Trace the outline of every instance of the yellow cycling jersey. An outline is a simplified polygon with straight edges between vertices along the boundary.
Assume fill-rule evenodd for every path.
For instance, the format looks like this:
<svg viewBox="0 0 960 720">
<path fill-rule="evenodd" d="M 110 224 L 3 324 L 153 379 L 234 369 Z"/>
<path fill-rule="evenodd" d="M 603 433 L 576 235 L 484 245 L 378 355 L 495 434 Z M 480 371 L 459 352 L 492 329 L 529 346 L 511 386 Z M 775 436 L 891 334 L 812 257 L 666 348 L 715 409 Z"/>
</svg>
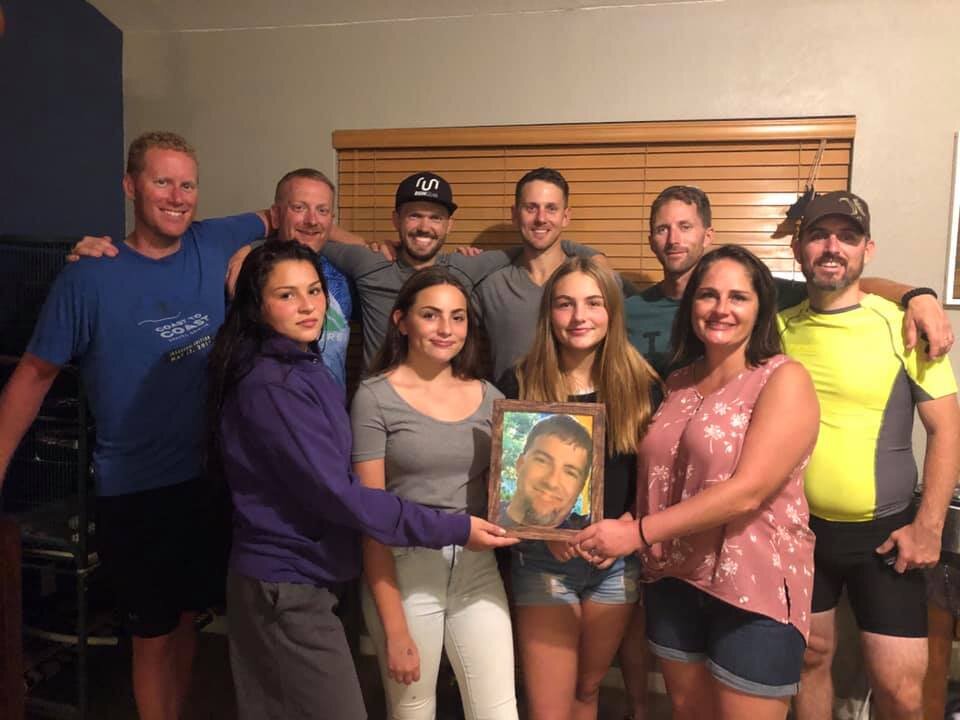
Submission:
<svg viewBox="0 0 960 720">
<path fill-rule="evenodd" d="M 867 521 L 902 511 L 910 504 L 917 479 L 917 468 L 912 449 L 912 429 L 915 404 L 957 393 L 956 380 L 948 358 L 929 361 L 921 350 L 906 351 L 902 338 L 903 312 L 897 305 L 874 295 L 864 295 L 859 305 L 834 311 L 818 311 L 811 308 L 808 300 L 781 312 L 777 318 L 785 352 L 804 365 L 813 379 L 820 405 L 820 426 L 817 444 L 805 473 L 805 487 L 811 513 L 823 519 L 848 522 Z"/>
</svg>

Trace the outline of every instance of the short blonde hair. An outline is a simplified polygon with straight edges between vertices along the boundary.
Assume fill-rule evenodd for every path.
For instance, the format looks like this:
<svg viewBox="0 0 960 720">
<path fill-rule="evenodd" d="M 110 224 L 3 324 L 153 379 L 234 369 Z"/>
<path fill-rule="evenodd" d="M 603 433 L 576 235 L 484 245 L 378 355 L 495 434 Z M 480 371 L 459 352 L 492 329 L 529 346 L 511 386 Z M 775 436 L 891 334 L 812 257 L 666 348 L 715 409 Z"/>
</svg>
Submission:
<svg viewBox="0 0 960 720">
<path fill-rule="evenodd" d="M 131 175 L 136 175 L 144 169 L 146 151 L 152 148 L 156 148 L 179 151 L 188 155 L 197 163 L 196 150 L 181 136 L 175 133 L 166 131 L 150 131 L 142 134 L 132 141 L 128 151 L 126 172 Z"/>
</svg>

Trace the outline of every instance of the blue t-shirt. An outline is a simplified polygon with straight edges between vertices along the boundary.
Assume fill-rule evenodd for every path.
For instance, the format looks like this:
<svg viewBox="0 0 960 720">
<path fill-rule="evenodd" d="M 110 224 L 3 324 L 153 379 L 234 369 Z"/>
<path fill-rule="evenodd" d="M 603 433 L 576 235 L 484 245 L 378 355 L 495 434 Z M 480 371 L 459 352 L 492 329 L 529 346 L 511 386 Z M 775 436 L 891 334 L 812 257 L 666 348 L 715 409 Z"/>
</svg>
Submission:
<svg viewBox="0 0 960 720">
<path fill-rule="evenodd" d="M 350 335 L 350 327 L 349 323 L 353 309 L 351 290 L 347 277 L 325 258 L 317 255 L 318 269 L 323 275 L 327 284 L 329 300 L 322 334 L 317 348 L 325 364 L 331 371 L 341 386 L 346 386 L 346 358 Z"/>
<path fill-rule="evenodd" d="M 84 258 L 66 267 L 54 281 L 26 352 L 59 366 L 73 361 L 79 365 L 97 428 L 97 440 L 93 455 L 98 492 L 102 495 L 122 495 L 183 482 L 200 474 L 206 394 L 207 356 L 225 314 L 224 277 L 230 256 L 263 233 L 263 223 L 255 213 L 194 223 L 182 237 L 179 251 L 163 259 L 149 259 L 120 242 L 118 256 L 112 260 Z"/>
</svg>

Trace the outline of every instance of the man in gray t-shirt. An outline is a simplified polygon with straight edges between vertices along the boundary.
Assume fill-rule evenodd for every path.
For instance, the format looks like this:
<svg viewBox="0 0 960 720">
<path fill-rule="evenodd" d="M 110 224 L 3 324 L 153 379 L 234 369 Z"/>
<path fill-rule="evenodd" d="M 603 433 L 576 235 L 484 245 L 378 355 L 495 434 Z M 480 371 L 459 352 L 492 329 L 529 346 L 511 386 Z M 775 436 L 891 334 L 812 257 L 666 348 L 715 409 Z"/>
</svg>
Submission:
<svg viewBox="0 0 960 720">
<path fill-rule="evenodd" d="M 349 238 L 350 234 L 336 227 L 331 230 L 331 241 L 324 246 L 323 255 L 355 283 L 360 300 L 363 325 L 363 365 L 367 369 L 381 347 L 396 297 L 403 284 L 416 270 L 436 264 L 443 264 L 455 271 L 469 294 L 499 270 L 505 271 L 479 298 L 490 297 L 489 312 L 484 312 L 494 357 L 515 342 L 513 333 L 519 333 L 519 343 L 525 353 L 533 332 L 542 287 L 531 281 L 530 271 L 522 264 L 516 265 L 528 251 L 525 239 L 523 248 L 487 251 L 475 256 L 439 252 L 453 226 L 453 214 L 456 209 L 450 185 L 440 176 L 426 171 L 407 177 L 398 185 L 392 219 L 399 236 L 397 260 L 391 261 L 370 250 L 357 238 L 352 242 L 337 242 L 336 238 Z M 558 233 L 549 240 L 551 265 L 543 280 L 561 263 L 566 255 L 596 255 L 594 250 L 568 242 L 558 243 Z M 559 259 L 553 264 L 554 253 L 559 253 Z M 549 225 L 545 219 L 537 227 Z"/>
<path fill-rule="evenodd" d="M 558 171 L 547 168 L 538 168 L 527 173 L 516 183 L 512 219 L 522 238 L 522 250 L 512 263 L 491 273 L 478 285 L 474 293 L 489 336 L 493 366 L 492 378 L 496 381 L 528 351 L 532 343 L 545 282 L 570 254 L 587 257 L 592 256 L 600 263 L 606 265 L 606 258 L 592 249 L 560 240 L 561 233 L 570 223 L 569 184 Z"/>
</svg>

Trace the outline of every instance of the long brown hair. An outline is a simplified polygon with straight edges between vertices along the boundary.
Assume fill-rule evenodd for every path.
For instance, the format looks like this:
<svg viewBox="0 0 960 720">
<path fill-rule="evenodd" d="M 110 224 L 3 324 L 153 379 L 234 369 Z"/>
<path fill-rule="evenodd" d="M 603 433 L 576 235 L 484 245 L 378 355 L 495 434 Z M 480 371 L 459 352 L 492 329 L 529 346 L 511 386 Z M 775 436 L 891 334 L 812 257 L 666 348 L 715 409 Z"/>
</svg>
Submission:
<svg viewBox="0 0 960 720">
<path fill-rule="evenodd" d="M 563 278 L 573 273 L 581 273 L 595 280 L 603 297 L 608 316 L 608 330 L 595 355 L 592 377 L 598 401 L 605 404 L 607 416 L 607 453 L 633 453 L 651 418 L 653 410 L 651 391 L 659 379 L 655 372 L 630 343 L 626 335 L 622 294 L 612 273 L 589 258 L 570 258 L 550 276 L 544 287 L 534 340 L 530 350 L 516 368 L 520 399 L 536 401 L 563 402 L 568 400 L 572 389 L 560 368 L 560 348 L 552 329 L 551 311 L 556 285 Z"/>
<path fill-rule="evenodd" d="M 460 351 L 450 362 L 454 376 L 463 379 L 477 379 L 485 376 L 485 338 L 479 324 L 476 311 L 465 288 L 458 278 L 446 266 L 434 265 L 417 271 L 409 277 L 401 288 L 389 317 L 385 338 L 382 346 L 367 371 L 367 376 L 372 376 L 392 370 L 405 361 L 408 354 L 408 338 L 400 332 L 394 317 L 396 312 L 400 311 L 401 316 L 406 316 L 414 304 L 419 293 L 425 289 L 439 285 L 449 285 L 455 288 L 464 296 L 467 313 L 467 333 L 464 344 Z"/>
</svg>

